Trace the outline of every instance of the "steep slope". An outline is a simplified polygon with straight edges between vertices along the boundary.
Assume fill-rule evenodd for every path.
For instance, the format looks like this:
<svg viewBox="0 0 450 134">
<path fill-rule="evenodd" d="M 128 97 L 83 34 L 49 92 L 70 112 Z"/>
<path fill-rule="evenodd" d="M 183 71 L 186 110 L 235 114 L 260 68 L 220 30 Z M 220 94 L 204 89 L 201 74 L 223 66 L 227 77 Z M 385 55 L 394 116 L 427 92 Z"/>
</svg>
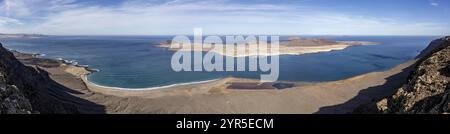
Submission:
<svg viewBox="0 0 450 134">
<path fill-rule="evenodd" d="M 42 70 L 37 67 L 30 67 L 26 66 L 16 59 L 13 54 L 0 45 L 0 109 L 1 113 L 11 113 L 9 114 L 18 113 L 79 113 L 76 106 L 67 102 L 63 98 L 64 96 L 57 92 L 58 89 L 53 88 L 52 81 L 48 76 L 47 72 Z"/>
<path fill-rule="evenodd" d="M 33 111 L 31 104 L 28 99 L 24 96 L 23 92 L 13 85 L 8 85 L 6 84 L 6 80 L 2 70 L 0 70 L 0 114 L 12 114 L 16 113 L 23 114 L 32 113 Z"/>
<path fill-rule="evenodd" d="M 372 104 L 361 107 L 354 112 L 359 113 L 406 113 L 410 114 L 427 113 L 431 114 L 446 113 L 450 113 L 450 83 L 449 85 L 450 77 L 450 37 L 445 37 L 434 41 L 425 49 L 421 53 L 417 58 L 419 59 L 416 64 L 417 65 L 413 70 L 409 77 L 407 82 L 393 95 Z"/>
</svg>

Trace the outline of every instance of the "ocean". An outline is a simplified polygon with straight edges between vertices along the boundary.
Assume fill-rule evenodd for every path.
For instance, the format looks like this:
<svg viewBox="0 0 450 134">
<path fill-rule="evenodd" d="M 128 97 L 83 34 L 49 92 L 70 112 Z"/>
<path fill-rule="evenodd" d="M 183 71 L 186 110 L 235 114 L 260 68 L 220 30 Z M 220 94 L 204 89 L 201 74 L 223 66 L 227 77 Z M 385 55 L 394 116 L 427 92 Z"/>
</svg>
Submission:
<svg viewBox="0 0 450 134">
<path fill-rule="evenodd" d="M 150 88 L 198 82 L 218 79 L 228 77 L 253 78 L 259 79 L 261 72 L 207 72 L 203 71 L 199 72 L 176 72 L 172 70 L 170 62 L 174 52 L 157 46 L 160 42 L 172 39 L 174 36 L 47 36 L 42 38 L 16 39 L 0 39 L 6 48 L 17 50 L 23 52 L 45 54 L 44 57 L 49 58 L 60 58 L 75 62 L 81 65 L 87 65 L 100 71 L 89 75 L 88 79 L 94 83 L 99 85 L 111 87 L 118 87 L 127 89 Z M 340 41 L 363 41 L 380 42 L 383 44 L 377 45 L 353 46 L 343 50 L 319 53 L 299 55 L 284 55 L 280 56 L 280 71 L 279 80 L 284 81 L 318 82 L 339 80 L 370 72 L 387 70 L 395 66 L 412 59 L 433 40 L 440 37 L 434 36 L 305 36 L 313 38 L 322 38 Z M 281 36 L 280 40 L 286 40 L 289 36 Z"/>
</svg>

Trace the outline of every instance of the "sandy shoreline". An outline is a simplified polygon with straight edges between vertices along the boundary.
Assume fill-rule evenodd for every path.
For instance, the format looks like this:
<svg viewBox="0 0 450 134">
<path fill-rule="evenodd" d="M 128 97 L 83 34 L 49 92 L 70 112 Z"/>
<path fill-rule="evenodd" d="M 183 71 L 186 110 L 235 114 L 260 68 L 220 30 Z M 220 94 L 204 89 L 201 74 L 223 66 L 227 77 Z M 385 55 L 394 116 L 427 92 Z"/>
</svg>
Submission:
<svg viewBox="0 0 450 134">
<path fill-rule="evenodd" d="M 343 80 L 330 82 L 312 83 L 288 82 L 296 85 L 282 90 L 270 89 L 252 90 L 238 89 L 230 89 L 229 86 L 235 82 L 244 83 L 255 83 L 259 80 L 235 78 L 228 78 L 202 83 L 175 86 L 153 90 L 124 90 L 99 86 L 88 81 L 86 77 L 90 72 L 84 67 L 68 65 L 56 60 L 43 59 L 16 53 L 15 55 L 19 60 L 28 65 L 36 65 L 47 71 L 53 80 L 79 93 L 71 93 L 75 96 L 104 106 L 105 113 L 317 113 L 347 113 L 352 111 L 361 104 L 364 104 L 374 99 L 383 97 L 391 94 L 399 86 L 395 83 L 401 83 L 407 76 L 404 69 L 412 65 L 416 61 L 411 61 L 404 63 L 386 71 L 369 73 Z M 398 79 L 394 84 L 386 85 L 392 77 L 398 75 Z M 368 94 L 364 94 L 368 89 L 372 90 Z M 382 87 L 377 89 L 371 89 L 374 87 Z"/>
<path fill-rule="evenodd" d="M 109 89 L 126 90 L 132 91 L 147 90 L 152 90 L 165 89 L 180 86 L 190 85 L 195 84 L 199 84 L 211 82 L 217 81 L 222 79 L 218 78 L 220 79 L 215 79 L 200 81 L 188 82 L 184 83 L 180 83 L 168 85 L 162 86 L 153 87 L 141 88 L 127 88 L 117 87 L 105 86 L 97 84 L 93 82 L 88 79 L 88 75 L 82 75 L 81 78 L 87 85 L 91 85 L 93 87 L 105 88 Z"/>
</svg>

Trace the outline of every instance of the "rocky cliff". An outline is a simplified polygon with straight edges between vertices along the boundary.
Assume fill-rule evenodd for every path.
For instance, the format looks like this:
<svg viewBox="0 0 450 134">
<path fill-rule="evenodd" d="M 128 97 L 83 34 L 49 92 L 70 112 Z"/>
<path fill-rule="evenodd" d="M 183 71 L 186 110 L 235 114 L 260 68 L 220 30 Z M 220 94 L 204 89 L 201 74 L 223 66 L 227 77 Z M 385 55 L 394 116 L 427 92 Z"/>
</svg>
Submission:
<svg viewBox="0 0 450 134">
<path fill-rule="evenodd" d="M 365 105 L 359 108 L 354 112 L 359 113 L 402 113 L 412 114 L 427 113 L 429 114 L 450 113 L 450 83 L 449 85 L 450 77 L 450 36 L 432 41 L 429 46 L 420 53 L 417 57 L 418 60 L 415 67 L 408 78 L 407 82 L 393 95 L 371 104 Z"/>
<path fill-rule="evenodd" d="M 33 111 L 30 101 L 24 96 L 24 93 L 15 86 L 6 84 L 6 80 L 5 75 L 1 69 L 0 74 L 0 114 L 13 114 L 17 113 L 20 114 L 24 114 L 36 112 L 37 111 Z"/>
<path fill-rule="evenodd" d="M 64 96 L 57 92 L 53 81 L 49 78 L 47 73 L 37 67 L 32 67 L 26 66 L 16 59 L 12 53 L 4 48 L 0 45 L 0 114 L 12 114 L 19 113 L 17 114 L 30 113 L 80 113 L 75 105 L 65 101 Z"/>
</svg>

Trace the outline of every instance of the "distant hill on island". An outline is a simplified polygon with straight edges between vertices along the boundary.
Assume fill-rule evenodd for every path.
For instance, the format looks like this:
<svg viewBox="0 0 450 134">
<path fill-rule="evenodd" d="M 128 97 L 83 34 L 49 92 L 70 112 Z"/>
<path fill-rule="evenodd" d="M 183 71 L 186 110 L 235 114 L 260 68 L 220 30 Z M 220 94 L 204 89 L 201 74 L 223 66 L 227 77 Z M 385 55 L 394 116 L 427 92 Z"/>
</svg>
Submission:
<svg viewBox="0 0 450 134">
<path fill-rule="evenodd" d="M 0 39 L 11 38 L 40 38 L 45 36 L 46 35 L 38 34 L 8 34 L 0 33 Z"/>
</svg>

